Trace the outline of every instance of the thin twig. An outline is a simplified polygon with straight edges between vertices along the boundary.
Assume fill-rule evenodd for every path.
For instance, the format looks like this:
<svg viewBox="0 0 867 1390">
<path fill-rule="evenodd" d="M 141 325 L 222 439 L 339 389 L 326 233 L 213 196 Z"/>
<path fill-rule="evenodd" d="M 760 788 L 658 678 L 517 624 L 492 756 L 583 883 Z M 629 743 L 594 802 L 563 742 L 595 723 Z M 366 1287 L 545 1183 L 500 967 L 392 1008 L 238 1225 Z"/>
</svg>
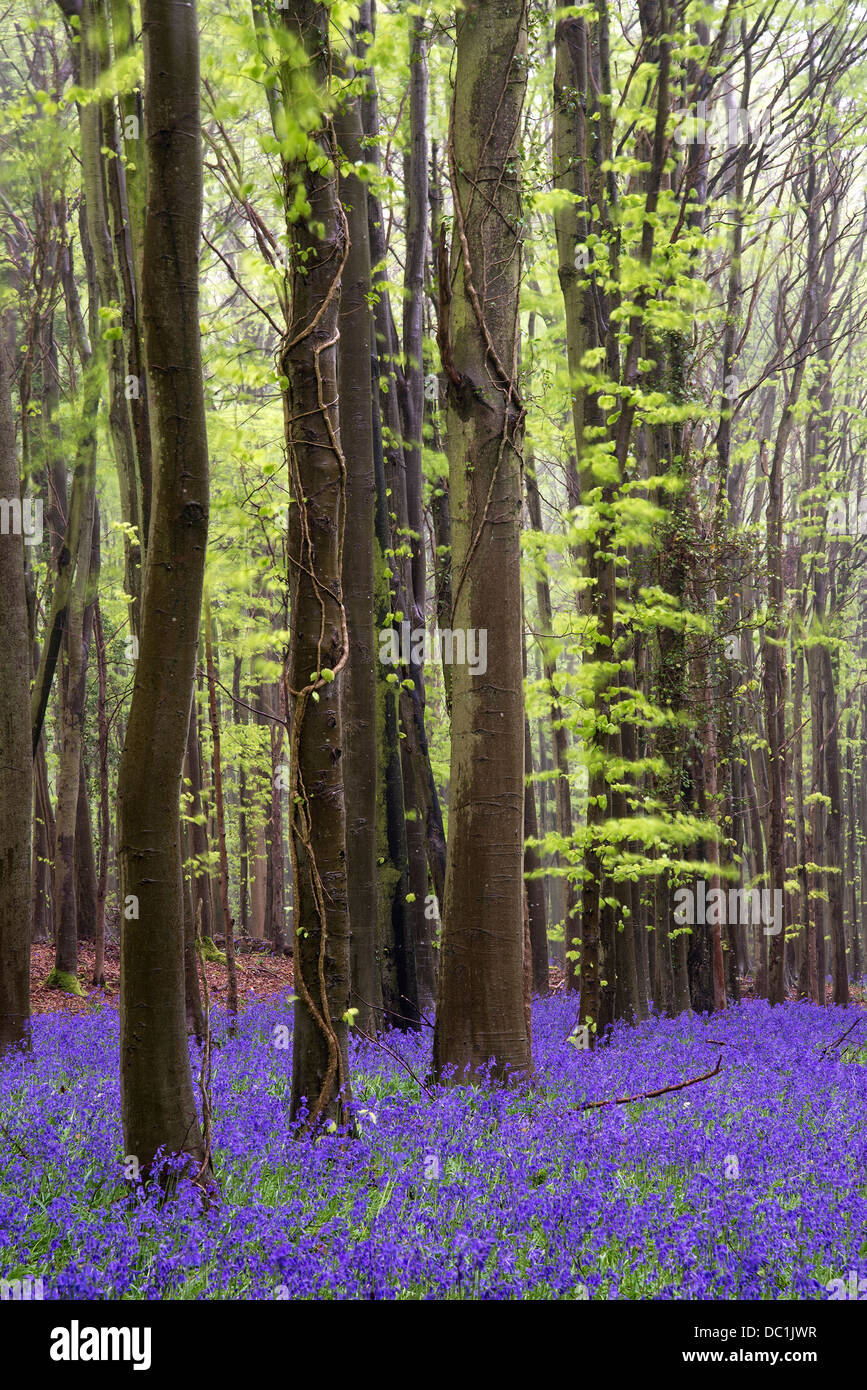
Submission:
<svg viewBox="0 0 867 1390">
<path fill-rule="evenodd" d="M 385 1049 L 405 1068 L 419 1087 L 427 1094 L 430 1099 L 434 1098 L 432 1093 L 429 1089 L 418 1077 L 408 1062 L 400 1056 L 398 1052 L 383 1040 L 372 1037 L 356 1024 L 354 1029 L 369 1042 L 375 1046 Z"/>
<path fill-rule="evenodd" d="M 409 1023 L 415 1024 L 416 1020 L 400 1014 L 384 1006 L 375 1006 L 364 999 L 355 989 L 351 989 L 351 993 L 366 1007 L 376 1012 L 379 1012 Z M 426 1023 L 430 1027 L 434 1026 L 428 1023 L 426 1019 L 421 1018 L 421 1011 L 419 1011 L 422 1022 Z"/>
<path fill-rule="evenodd" d="M 242 283 L 228 260 L 208 238 L 203 232 L 202 238 L 209 247 L 221 261 L 228 271 L 232 280 L 254 307 L 267 319 L 278 335 L 282 337 L 285 331 L 273 318 L 266 308 L 250 293 Z"/>
</svg>

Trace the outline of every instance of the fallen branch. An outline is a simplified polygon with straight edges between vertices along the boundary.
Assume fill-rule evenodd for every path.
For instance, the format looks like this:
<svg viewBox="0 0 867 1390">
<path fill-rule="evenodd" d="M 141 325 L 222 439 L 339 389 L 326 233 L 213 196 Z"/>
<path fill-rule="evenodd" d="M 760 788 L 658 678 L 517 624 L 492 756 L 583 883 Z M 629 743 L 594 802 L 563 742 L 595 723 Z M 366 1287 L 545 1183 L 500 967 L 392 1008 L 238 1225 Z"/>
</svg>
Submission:
<svg viewBox="0 0 867 1390">
<path fill-rule="evenodd" d="M 27 1151 L 20 1143 L 15 1136 L 11 1134 L 4 1124 L 0 1124 L 0 1129 L 7 1139 L 20 1154 L 28 1160 L 35 1161 L 35 1156 Z"/>
<path fill-rule="evenodd" d="M 867 1015 L 863 1015 L 856 1019 L 852 1026 L 840 1037 L 827 1046 L 819 1055 L 819 1059 L 823 1058 L 834 1048 L 838 1047 L 854 1030 L 860 1023 L 864 1022 Z"/>
<path fill-rule="evenodd" d="M 721 1068 L 722 1053 L 720 1053 L 714 1069 L 701 1075 L 673 1085 L 642 1093 L 617 1099 L 610 1099 L 584 1103 L 580 1108 L 584 1110 L 600 1108 L 611 1105 L 627 1104 L 646 1099 L 653 1098 L 669 1093 L 677 1091 L 711 1078 L 719 1073 Z"/>
</svg>

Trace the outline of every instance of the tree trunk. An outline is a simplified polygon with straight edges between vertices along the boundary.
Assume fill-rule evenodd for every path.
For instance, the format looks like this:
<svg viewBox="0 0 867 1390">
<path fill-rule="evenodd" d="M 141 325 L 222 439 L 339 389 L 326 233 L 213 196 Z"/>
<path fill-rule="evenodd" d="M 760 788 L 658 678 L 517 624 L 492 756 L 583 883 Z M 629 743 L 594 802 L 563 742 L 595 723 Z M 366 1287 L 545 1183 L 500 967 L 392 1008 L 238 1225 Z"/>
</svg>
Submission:
<svg viewBox="0 0 867 1390">
<path fill-rule="evenodd" d="M 262 940 L 265 936 L 266 885 L 267 873 L 265 822 L 260 820 L 255 829 L 254 837 L 253 870 L 251 886 L 251 934 L 254 939 Z M 260 807 L 258 814 L 263 814 Z"/>
<path fill-rule="evenodd" d="M 189 802 L 187 814 L 189 857 L 193 862 L 190 869 L 193 901 L 193 916 L 194 924 L 201 915 L 201 932 L 203 940 L 213 938 L 214 928 L 212 886 L 209 844 L 202 795 L 202 756 L 196 695 L 195 690 L 191 701 L 186 752 L 185 774 L 189 787 Z"/>
<path fill-rule="evenodd" d="M 95 514 L 95 491 L 96 439 L 94 433 L 90 456 L 86 466 L 88 474 L 77 558 L 64 635 L 66 662 L 59 684 L 62 738 L 57 784 L 55 869 L 56 946 L 55 965 L 46 983 L 71 993 L 81 993 L 77 977 L 78 953 L 75 850 L 82 760 L 82 734 L 91 621 L 88 617 L 92 544 Z"/>
<path fill-rule="evenodd" d="M 96 988 L 104 987 L 105 934 L 105 914 L 108 879 L 110 825 L 108 747 L 108 723 L 106 703 L 107 689 L 107 660 L 100 605 L 96 603 L 94 617 L 94 633 L 96 648 L 98 679 L 97 711 L 99 762 L 99 861 L 96 896 L 96 913 L 94 939 L 94 966 L 92 982 Z"/>
<path fill-rule="evenodd" d="M 540 874 L 540 861 L 538 849 L 530 842 L 540 838 L 536 806 L 532 744 L 529 720 L 525 713 L 524 727 L 525 759 L 524 820 L 524 874 L 531 959 L 532 964 L 531 977 L 533 994 L 547 995 L 549 991 L 547 924 L 544 881 Z M 526 641 L 522 639 L 522 658 L 524 677 L 526 681 Z"/>
<path fill-rule="evenodd" d="M 154 484 L 149 551 L 143 589 L 141 645 L 118 780 L 118 854 L 121 890 L 121 1105 L 126 1153 L 136 1156 L 141 1174 L 149 1177 L 157 1149 L 190 1155 L 201 1165 L 206 1161 L 194 1101 L 187 1042 L 184 973 L 184 913 L 180 819 L 181 777 L 193 696 L 208 527 L 209 479 L 198 304 L 202 174 L 197 5 L 174 6 L 169 0 L 142 0 L 147 166 L 147 213 L 143 252 L 141 296 L 149 393 Z"/>
<path fill-rule="evenodd" d="M 343 589 L 349 644 L 349 659 L 345 675 L 343 711 L 348 894 L 352 996 L 359 1026 L 370 1035 L 380 1031 L 382 1016 L 382 985 L 378 958 L 376 816 L 377 740 L 376 736 L 377 656 L 374 626 L 374 556 L 375 492 L 373 423 L 371 405 L 371 275 L 366 186 L 353 171 L 340 179 L 339 193 L 347 219 L 350 246 L 341 285 L 338 365 L 340 436 L 346 464 L 346 520 L 344 546 Z M 343 155 L 354 165 L 365 158 L 359 101 L 355 98 L 336 108 L 334 132 Z"/>
<path fill-rule="evenodd" d="M 107 361 L 109 430 L 117 467 L 123 521 L 135 529 L 136 540 L 124 533 L 125 569 L 125 592 L 131 596 L 130 620 L 133 633 L 140 630 L 141 578 L 141 504 L 129 398 L 126 388 L 126 367 L 123 336 L 106 339 L 103 351 Z M 118 278 L 111 230 L 105 172 L 106 134 L 103 121 L 104 105 L 88 99 L 79 106 L 82 159 L 82 176 L 87 230 L 103 312 L 111 312 L 112 306 L 124 303 L 125 295 Z M 99 0 L 83 0 L 81 15 L 81 85 L 86 89 L 96 88 L 109 67 L 108 40 Z"/>
<path fill-rule="evenodd" d="M 341 692 L 349 650 L 341 586 L 345 515 L 345 465 L 339 442 L 337 371 L 338 318 L 341 280 L 348 248 L 346 222 L 339 203 L 333 168 L 336 158 L 332 127 L 309 117 L 308 153 L 284 167 L 287 213 L 301 192 L 310 206 L 309 216 L 287 222 L 290 249 L 291 319 L 280 353 L 281 371 L 285 378 L 284 413 L 291 497 L 289 540 L 291 634 L 287 694 L 291 715 L 289 790 L 290 840 L 294 882 L 295 990 L 291 1116 L 311 1129 L 320 1122 L 346 1123 L 349 1097 L 347 1012 L 350 1006 L 350 937 L 347 896 Z M 303 65 L 285 63 L 281 69 L 284 109 L 294 113 L 301 93 L 309 112 L 311 83 L 324 95 L 330 68 L 328 9 L 312 0 L 296 0 L 285 10 L 285 26 L 307 56 Z"/>
<path fill-rule="evenodd" d="M 83 746 L 82 745 L 75 837 L 75 888 L 78 941 L 95 942 L 97 899 L 97 877 L 91 817 Z"/>
<path fill-rule="evenodd" d="M 229 876 L 226 837 L 225 812 L 222 782 L 221 735 L 218 703 L 216 696 L 215 672 L 212 639 L 212 620 L 209 594 L 205 601 L 205 640 L 210 722 L 213 751 L 215 806 L 219 859 L 220 896 L 225 927 L 225 951 L 228 983 L 227 1004 L 229 1035 L 234 1037 L 237 1027 L 238 1001 L 237 977 L 234 947 L 234 925 L 229 902 Z"/>
<path fill-rule="evenodd" d="M 250 935 L 248 908 L 249 850 L 247 808 L 248 804 L 247 787 L 247 743 L 242 743 L 238 755 L 238 815 L 239 837 L 239 923 L 241 936 Z M 247 711 L 241 703 L 240 680 L 242 661 L 241 656 L 235 656 L 233 664 L 233 721 L 237 728 L 248 724 Z"/>
<path fill-rule="evenodd" d="M 550 722 L 552 750 L 557 776 L 554 784 L 557 814 L 557 831 L 567 846 L 573 838 L 573 825 L 568 740 L 558 693 L 556 661 L 554 654 L 553 615 L 549 583 L 543 556 L 536 575 L 536 594 L 541 634 L 539 641 L 540 653 L 550 698 Z M 568 875 L 562 879 L 564 902 L 564 929 L 566 960 L 566 987 L 571 990 L 578 988 L 580 955 L 576 941 L 580 929 L 578 897 L 573 879 Z M 530 525 L 540 536 L 544 534 L 540 497 L 533 458 L 528 457 L 525 473 L 526 496 Z"/>
<path fill-rule="evenodd" d="M 205 1024 L 199 977 L 199 959 L 196 943 L 196 933 L 194 913 L 193 878 L 185 873 L 183 877 L 184 923 L 184 965 L 185 1009 L 187 1030 L 200 1044 L 203 1040 L 205 1035 Z"/>
<path fill-rule="evenodd" d="M 269 728 L 272 770 L 270 815 L 268 825 L 267 854 L 266 901 L 264 934 L 278 952 L 282 952 L 286 946 L 286 924 L 283 825 L 283 782 L 278 770 L 282 771 L 283 726 L 271 721 Z M 279 686 L 273 686 L 273 698 L 274 712 L 280 715 L 281 703 Z"/>
<path fill-rule="evenodd" d="M 33 755 L 29 733 L 29 685 L 30 659 L 23 542 L 22 536 L 4 532 L 0 537 L 0 759 L 4 778 L 0 795 L 0 1049 L 29 1043 L 30 1013 L 31 812 L 33 803 Z M 12 366 L 7 345 L 6 323 L 0 316 L 0 497 L 10 500 L 20 498 L 20 484 L 11 389 Z"/>
<path fill-rule="evenodd" d="M 519 127 L 526 86 L 527 18 L 525 0 L 470 1 L 457 18 L 457 57 L 449 153 L 455 216 L 448 319 L 440 328 L 448 386 L 448 445 L 452 518 L 453 623 L 456 629 L 487 631 L 487 672 L 475 675 L 467 664 L 454 666 L 450 788 L 450 829 L 433 1062 L 435 1076 L 453 1083 L 477 1082 L 477 1070 L 493 1059 L 493 1075 L 500 1078 L 529 1072 L 531 1059 L 523 1008 L 523 852 L 524 734 L 520 553 L 523 406 L 517 386 L 521 200 L 519 162 Z"/>
<path fill-rule="evenodd" d="M 44 779 L 47 794 L 47 773 L 45 769 L 43 741 L 41 739 L 37 749 L 37 761 L 34 765 L 33 788 L 33 818 L 31 940 L 34 944 L 48 942 L 50 925 L 53 920 L 50 865 L 54 862 L 47 816 L 42 807 L 42 783 Z"/>
</svg>

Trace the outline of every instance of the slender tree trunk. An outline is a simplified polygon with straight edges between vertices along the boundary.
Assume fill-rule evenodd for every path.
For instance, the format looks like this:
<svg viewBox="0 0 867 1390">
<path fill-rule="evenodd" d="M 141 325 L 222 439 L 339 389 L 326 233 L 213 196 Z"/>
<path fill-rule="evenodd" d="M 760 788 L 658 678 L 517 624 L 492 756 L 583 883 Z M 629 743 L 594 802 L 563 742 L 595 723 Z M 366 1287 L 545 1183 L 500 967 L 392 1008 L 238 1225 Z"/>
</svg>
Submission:
<svg viewBox="0 0 867 1390">
<path fill-rule="evenodd" d="M 124 396 L 128 396 L 138 473 L 137 490 L 140 512 L 139 546 L 143 563 L 149 536 L 152 489 L 152 468 L 147 381 L 144 366 L 140 301 L 141 257 L 144 228 L 144 205 L 146 162 L 143 141 L 143 109 L 140 89 L 118 93 L 119 126 L 114 100 L 104 102 L 102 108 L 105 177 L 118 278 L 122 293 L 122 323 L 127 360 Z M 119 62 L 133 51 L 135 41 L 129 0 L 102 0 L 106 36 L 112 31 L 114 62 Z"/>
<path fill-rule="evenodd" d="M 94 434 L 78 554 L 65 631 L 66 662 L 60 683 L 62 739 L 57 788 L 55 874 L 56 940 L 55 965 L 46 983 L 72 993 L 81 993 L 77 978 L 78 950 L 75 858 L 76 828 L 79 810 L 79 791 L 82 760 L 82 737 L 90 625 L 86 617 L 87 612 L 95 500 L 95 457 L 96 441 Z"/>
<path fill-rule="evenodd" d="M 184 927 L 184 967 L 185 1007 L 187 1030 L 200 1044 L 205 1037 L 204 1015 L 199 978 L 199 958 L 196 943 L 196 926 L 194 916 L 193 873 L 183 875 Z"/>
<path fill-rule="evenodd" d="M 150 1175 L 156 1150 L 191 1154 L 201 1165 L 205 1158 L 194 1101 L 187 1043 L 184 972 L 184 905 L 180 827 L 181 777 L 193 696 L 208 527 L 209 479 L 198 304 L 202 174 L 197 5 L 176 6 L 168 0 L 142 0 L 147 168 L 147 208 L 141 285 L 154 479 L 149 550 L 143 590 L 141 644 L 118 781 L 118 851 L 121 891 L 121 1105 L 126 1153 L 136 1156 L 142 1174 Z"/>
<path fill-rule="evenodd" d="M 278 769 L 282 770 L 283 727 L 279 724 L 272 722 L 269 727 L 272 772 L 270 817 L 268 827 L 265 935 L 276 951 L 283 952 L 286 947 L 286 927 L 283 820 L 283 780 L 278 774 Z M 273 686 L 273 711 L 280 716 L 283 705 L 279 686 Z"/>
<path fill-rule="evenodd" d="M 250 933 L 248 907 L 249 861 L 247 770 L 247 746 L 245 742 L 239 749 L 238 762 L 238 815 L 239 837 L 239 923 L 241 936 L 247 937 Z M 248 722 L 246 710 L 241 703 L 240 684 L 242 661 L 241 656 L 235 656 L 233 666 L 233 721 L 237 727 L 246 726 Z"/>
<path fill-rule="evenodd" d="M 857 823 L 855 811 L 856 797 L 854 762 L 854 751 L 857 734 L 857 717 L 853 712 L 848 719 L 846 757 L 846 792 L 847 838 L 845 868 L 845 891 L 853 980 L 860 980 L 862 973 L 857 888 L 857 845 L 856 841 Z"/>
<path fill-rule="evenodd" d="M 827 843 L 829 872 L 827 876 L 833 974 L 833 1002 L 844 1007 L 849 1001 L 849 990 L 844 913 L 843 795 L 839 740 L 839 726 L 835 682 L 830 647 L 824 643 L 820 650 L 821 689 L 826 711 L 826 733 L 824 747 L 827 775 L 827 789 L 830 800 L 827 821 Z"/>
<path fill-rule="evenodd" d="M 793 743 L 792 774 L 795 826 L 795 835 L 801 920 L 803 933 L 803 956 L 798 981 L 798 996 L 816 1001 L 818 997 L 816 962 L 815 920 L 808 892 L 806 817 L 804 805 L 803 778 L 803 724 L 804 662 L 803 654 L 796 658 L 793 706 Z M 758 850 L 761 854 L 760 826 L 754 825 L 753 834 L 758 842 Z"/>
<path fill-rule="evenodd" d="M 108 369 L 108 406 L 110 435 L 117 465 L 123 521 L 135 529 L 135 541 L 125 532 L 125 590 L 132 598 L 130 613 L 132 632 L 140 632 L 141 579 L 141 503 L 129 398 L 126 389 L 126 367 L 123 336 L 107 339 L 104 350 Z M 86 99 L 79 109 L 87 234 L 92 253 L 102 310 L 107 312 L 125 300 L 114 256 L 105 173 L 106 134 L 103 120 L 105 105 Z M 108 66 L 108 40 L 101 0 L 83 0 L 81 15 L 81 85 L 87 89 L 95 89 Z"/>
<path fill-rule="evenodd" d="M 427 46 L 423 16 L 414 14 L 409 17 L 410 40 L 410 150 L 406 165 L 406 255 L 404 271 L 403 344 L 404 358 L 404 445 L 412 591 L 415 605 L 414 619 L 423 623 L 425 606 L 426 574 L 423 528 L 422 479 L 422 429 L 424 408 L 423 321 L 424 299 L 424 273 L 427 229 L 428 179 L 427 105 L 428 101 Z"/>
<path fill-rule="evenodd" d="M 44 763 L 44 745 L 41 739 L 37 749 L 37 761 L 34 765 L 33 794 L 32 898 L 31 939 L 33 943 L 43 943 L 49 940 L 49 923 L 53 921 L 50 863 L 54 862 L 47 814 L 42 808 L 42 783 L 44 779 L 47 794 L 47 776 Z"/>
<path fill-rule="evenodd" d="M 28 714 L 30 661 L 23 538 L 11 532 L 0 533 L 0 749 L 0 764 L 3 774 L 0 796 L 0 1049 L 29 1043 L 30 1013 L 31 812 L 33 803 L 33 755 L 30 743 Z M 11 388 L 12 365 L 7 344 L 6 322 L 0 316 L 0 497 L 11 501 L 20 497 L 20 484 Z"/>
<path fill-rule="evenodd" d="M 428 163 L 427 120 L 428 90 L 427 49 L 424 18 L 416 15 L 410 16 L 410 150 L 406 162 L 406 255 L 404 271 L 403 334 L 404 369 L 401 393 L 408 542 L 411 554 L 407 577 L 413 626 L 425 627 L 426 570 L 423 505 L 422 437 L 424 414 L 424 366 L 423 359 L 424 285 L 428 200 Z M 425 727 L 425 686 L 422 660 L 410 659 L 411 691 L 402 686 L 400 700 L 405 734 L 404 751 L 413 775 L 404 782 L 415 788 L 419 824 L 408 828 L 409 839 L 420 841 L 421 855 L 410 852 L 412 891 L 416 894 L 413 915 L 419 998 L 426 1009 L 434 1004 L 436 988 L 436 967 L 430 920 L 424 909 L 427 890 L 426 854 L 436 896 L 443 901 L 446 863 L 446 846 L 439 801 L 431 767 Z M 415 859 L 419 860 L 416 874 L 412 872 Z"/>
<path fill-rule="evenodd" d="M 563 878 L 556 871 L 560 865 L 557 853 L 544 855 L 545 865 L 550 871 L 545 879 L 548 921 L 556 929 L 564 924 L 565 917 L 565 887 Z M 551 780 L 547 775 L 551 770 L 543 723 L 540 721 L 538 729 L 539 753 L 539 769 L 542 779 L 540 783 L 539 816 L 540 833 L 543 839 L 556 827 L 556 814 L 552 817 L 550 810 L 550 796 Z M 552 945 L 552 952 L 558 967 L 567 973 L 565 934 L 559 934 Z"/>
<path fill-rule="evenodd" d="M 97 876 L 90 805 L 87 784 L 87 773 L 82 745 L 75 836 L 75 888 L 77 931 L 79 941 L 95 941 L 96 920 Z"/>
<path fill-rule="evenodd" d="M 553 636 L 553 613 L 549 583 L 543 558 L 536 575 L 536 594 L 541 632 L 540 653 L 550 697 L 550 723 L 552 748 L 557 777 L 554 783 L 557 813 L 557 831 L 568 846 L 573 837 L 573 824 L 568 740 L 558 693 L 556 659 L 552 651 L 557 642 Z M 568 989 L 577 989 L 580 981 L 580 956 L 575 939 L 580 929 L 578 917 L 579 902 L 574 882 L 568 875 L 562 880 L 565 903 L 564 929 L 566 956 L 566 984 Z M 530 524 L 535 531 L 544 534 L 540 497 L 533 458 L 528 458 L 525 473 L 526 495 Z"/>
<path fill-rule="evenodd" d="M 251 936 L 257 940 L 263 940 L 265 936 L 266 885 L 267 869 L 265 825 L 261 820 L 256 826 L 254 836 L 253 871 L 251 886 Z"/>
<path fill-rule="evenodd" d="M 540 860 L 538 850 L 531 842 L 539 838 L 539 831 L 535 794 L 532 743 L 529 720 L 525 713 L 524 727 L 525 757 L 524 824 L 524 874 L 531 959 L 532 993 L 545 995 L 549 994 L 548 950 L 547 925 L 544 880 L 540 875 Z M 527 664 L 526 641 L 522 639 L 522 661 L 525 681 Z"/>
<path fill-rule="evenodd" d="M 424 977 L 429 983 L 433 970 L 432 919 L 427 915 L 425 876 L 418 848 L 421 835 L 436 896 L 441 905 L 444 897 L 445 841 L 436 785 L 432 774 L 424 724 L 423 683 L 421 665 L 413 657 L 405 671 L 413 689 L 401 688 L 396 701 L 389 683 L 398 680 L 398 673 L 380 666 L 380 727 L 387 743 L 380 753 L 378 857 L 381 861 L 380 928 L 383 945 L 383 986 L 385 1007 L 414 1021 L 418 1018 L 418 945 Z M 386 244 L 383 208 L 370 187 L 367 202 L 371 262 L 377 266 L 374 315 L 376 336 L 373 371 L 375 384 L 374 449 L 376 488 L 377 585 L 375 589 L 379 632 L 395 623 L 384 615 L 400 610 L 407 622 L 417 622 L 419 612 L 413 592 L 407 469 L 404 439 L 409 440 L 407 379 L 401 364 L 385 269 Z M 379 166 L 379 128 L 376 83 L 372 70 L 366 70 L 367 92 L 361 106 L 368 160 Z M 364 57 L 364 34 L 373 30 L 372 6 L 365 0 L 359 14 L 359 56 Z M 393 1003 L 387 997 L 393 983 L 398 991 Z M 392 705 L 398 704 L 400 723 L 393 714 Z"/>
<path fill-rule="evenodd" d="M 96 602 L 94 618 L 94 633 L 96 648 L 98 683 L 97 709 L 99 764 L 99 860 L 96 899 L 96 915 L 94 941 L 94 965 L 92 982 L 95 987 L 104 987 L 105 935 L 105 916 L 108 880 L 110 824 L 108 747 L 107 686 L 107 660 L 100 604 Z"/>
<path fill-rule="evenodd" d="M 377 652 L 374 628 L 374 557 L 375 491 L 373 422 L 371 406 L 371 275 L 366 186 L 353 171 L 340 179 L 339 192 L 348 223 L 349 249 L 341 286 L 338 365 L 340 436 L 346 464 L 346 515 L 343 586 L 349 644 L 343 702 L 348 894 L 352 996 L 359 1026 L 369 1034 L 380 1031 L 382 1016 L 382 987 L 378 956 L 377 858 L 376 845 L 377 791 L 377 740 L 376 736 Z M 359 101 L 357 97 L 337 107 L 334 132 L 343 155 L 354 164 L 365 158 Z"/>
<path fill-rule="evenodd" d="M 205 599 L 205 640 L 210 720 L 213 754 L 215 806 L 219 859 L 220 896 L 225 927 L 225 950 L 228 982 L 227 1003 L 230 1036 L 234 1036 L 237 1026 L 238 1001 L 237 974 L 234 947 L 234 925 L 229 902 L 229 875 L 226 836 L 225 812 L 222 779 L 221 735 L 219 709 L 216 694 L 215 671 L 212 641 L 212 624 L 210 596 Z"/>
<path fill-rule="evenodd" d="M 605 194 L 601 177 L 601 122 L 597 99 L 601 88 L 598 31 L 579 18 L 559 21 L 555 36 L 553 156 L 556 183 L 573 196 L 555 216 L 558 256 L 558 273 L 566 315 L 567 357 L 570 375 L 578 374 L 585 352 L 601 344 L 594 292 L 585 285 L 586 268 L 581 253 L 590 230 L 591 204 L 600 212 Z M 597 1027 L 602 1007 L 602 866 L 597 828 L 608 815 L 608 791 L 595 734 L 588 745 L 588 797 L 581 918 L 577 931 L 570 929 L 567 904 L 566 938 L 567 984 L 572 989 L 581 988 L 581 1017 Z M 600 561 L 602 542 L 587 548 L 585 570 L 593 585 L 593 597 L 587 601 L 596 605 L 599 640 L 610 651 L 613 613 L 607 602 L 613 595 L 613 568 Z M 592 391 L 581 388 L 571 391 L 578 468 L 585 463 L 585 430 L 597 423 L 598 412 Z M 572 935 L 581 936 L 580 961 L 574 954 Z M 594 716 L 600 698 L 594 687 Z M 614 962 L 609 971 L 613 988 Z M 553 753 L 557 762 L 556 738 Z"/>
<path fill-rule="evenodd" d="M 202 795 L 202 757 L 196 696 L 194 691 L 190 709 L 185 769 L 189 789 L 188 828 L 189 857 L 192 861 L 191 872 L 194 923 L 201 917 L 202 940 L 213 939 L 214 929 L 211 870 L 209 861 L 210 851 Z"/>
<path fill-rule="evenodd" d="M 859 771 L 859 812 L 860 836 L 859 875 L 860 887 L 858 920 L 856 926 L 862 945 L 862 957 L 867 961 L 867 829 L 867 750 L 867 690 L 862 690 L 860 701 L 860 748 Z M 865 640 L 862 639 L 861 652 L 865 653 Z"/>
<path fill-rule="evenodd" d="M 768 569 L 769 574 L 768 619 L 762 646 L 762 675 L 768 748 L 768 774 L 770 789 L 768 824 L 768 869 L 770 890 L 783 889 L 786 869 L 784 832 L 786 783 L 784 629 L 782 559 L 782 451 L 778 446 L 774 451 L 769 481 L 767 524 Z M 769 939 L 768 996 L 771 1003 L 782 1003 L 784 996 L 784 926 Z"/>
<path fill-rule="evenodd" d="M 397 695 L 389 676 L 395 674 L 384 663 L 377 661 L 377 807 L 378 925 L 382 1002 L 392 1022 L 395 1015 L 415 1026 L 418 1019 L 418 984 L 415 957 L 415 939 L 407 898 L 410 891 L 409 855 L 403 769 Z M 380 414 L 381 388 L 378 357 L 374 354 L 371 365 L 373 389 L 372 413 L 373 419 L 375 487 L 375 624 L 380 633 L 391 625 L 394 599 L 390 561 L 392 551 Z"/>
</svg>

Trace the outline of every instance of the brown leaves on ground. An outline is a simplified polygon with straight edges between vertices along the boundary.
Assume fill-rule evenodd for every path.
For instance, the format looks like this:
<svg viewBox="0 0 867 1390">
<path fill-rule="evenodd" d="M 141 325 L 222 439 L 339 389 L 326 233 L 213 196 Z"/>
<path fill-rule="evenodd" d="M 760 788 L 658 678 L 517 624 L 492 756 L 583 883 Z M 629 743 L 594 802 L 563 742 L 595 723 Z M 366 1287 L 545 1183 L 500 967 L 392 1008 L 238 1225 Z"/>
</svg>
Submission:
<svg viewBox="0 0 867 1390">
<path fill-rule="evenodd" d="M 119 999 L 119 957 L 117 949 L 107 950 L 105 964 L 105 988 L 97 989 L 92 983 L 94 952 L 92 943 L 80 943 L 78 977 L 84 997 L 76 997 L 56 988 L 47 989 L 44 984 L 54 966 L 55 948 L 50 944 L 33 944 L 31 948 L 31 1009 L 33 1014 L 46 1013 L 84 1014 L 97 1003 L 106 1003 L 117 1008 Z M 239 955 L 236 961 L 237 968 L 239 1004 L 253 1002 L 293 988 L 293 962 L 287 956 L 256 952 Z M 227 969 L 219 963 L 207 962 L 205 967 L 212 1006 L 225 1006 L 228 992 Z"/>
<path fill-rule="evenodd" d="M 119 997 L 119 958 L 116 947 L 107 951 L 105 963 L 105 989 L 99 990 L 92 985 L 94 950 L 91 943 L 80 943 L 78 976 L 84 997 L 78 998 L 56 988 L 46 989 L 45 982 L 54 966 L 54 945 L 34 943 L 31 947 L 31 1013 L 84 1013 L 98 1001 L 117 1006 Z M 293 967 L 291 958 L 259 951 L 245 952 L 236 956 L 239 1004 L 269 997 L 282 991 L 293 989 Z M 227 1001 L 228 983 L 226 967 L 209 961 L 206 967 L 211 1004 L 224 1007 Z M 563 970 L 553 964 L 548 968 L 551 993 L 560 992 L 566 986 Z M 867 1004 L 867 990 L 854 984 L 849 992 L 852 1003 Z M 741 1000 L 754 998 L 754 981 L 741 978 Z M 832 987 L 828 984 L 826 1002 L 832 1004 Z M 788 997 L 797 998 L 793 990 Z"/>
</svg>

